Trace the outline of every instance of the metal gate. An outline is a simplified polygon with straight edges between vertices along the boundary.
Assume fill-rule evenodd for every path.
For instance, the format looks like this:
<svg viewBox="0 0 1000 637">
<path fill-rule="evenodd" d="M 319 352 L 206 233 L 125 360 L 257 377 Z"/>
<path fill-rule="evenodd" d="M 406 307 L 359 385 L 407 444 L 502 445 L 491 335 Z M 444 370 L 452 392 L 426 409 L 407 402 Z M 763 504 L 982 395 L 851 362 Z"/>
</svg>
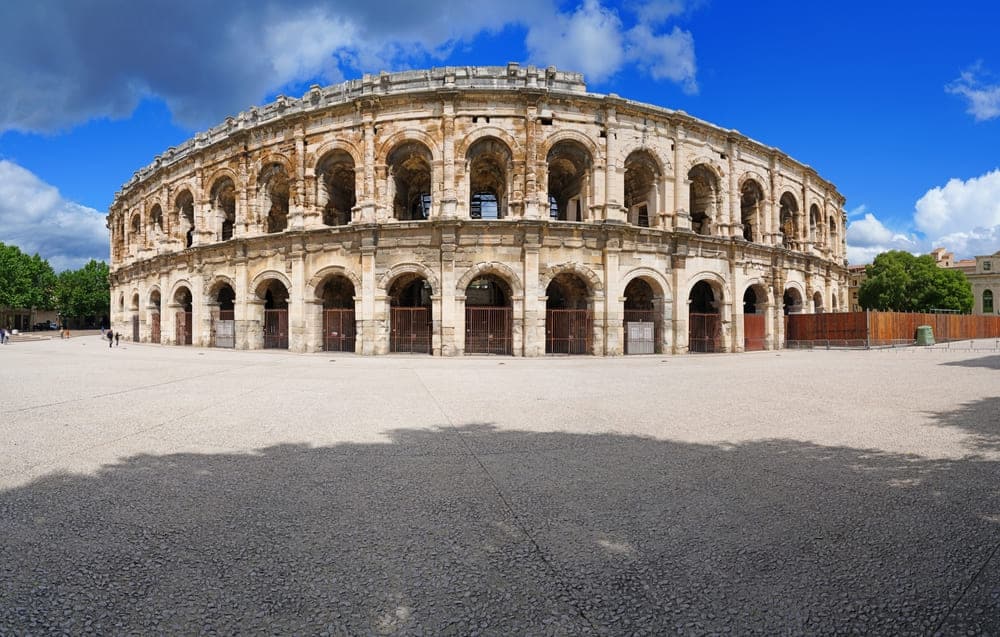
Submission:
<svg viewBox="0 0 1000 637">
<path fill-rule="evenodd" d="M 226 348 L 235 348 L 235 323 L 233 310 L 224 310 L 219 312 L 217 318 L 213 318 L 212 335 L 213 347 Z"/>
<path fill-rule="evenodd" d="M 356 332 L 355 309 L 325 309 L 323 313 L 324 317 L 324 328 L 323 349 L 327 351 L 356 352 Z"/>
<path fill-rule="evenodd" d="M 414 308 L 404 307 L 392 307 L 391 315 L 390 351 L 402 353 L 431 353 L 431 312 L 429 308 L 421 307 Z"/>
<path fill-rule="evenodd" d="M 691 313 L 689 317 L 689 340 L 688 351 L 707 353 L 721 351 L 721 322 L 719 314 L 699 314 Z"/>
<path fill-rule="evenodd" d="M 150 342 L 159 344 L 161 341 L 161 324 L 159 311 L 150 314 Z"/>
<path fill-rule="evenodd" d="M 512 309 L 508 307 L 466 307 L 465 324 L 465 353 L 513 355 L 512 339 Z"/>
<path fill-rule="evenodd" d="M 264 309 L 264 321 L 263 332 L 264 342 L 263 347 L 266 349 L 288 349 L 288 309 Z"/>
<path fill-rule="evenodd" d="M 179 345 L 191 345 L 193 340 L 192 336 L 193 318 L 192 312 L 186 312 L 182 311 L 176 313 L 176 343 Z"/>
<path fill-rule="evenodd" d="M 655 354 L 660 336 L 660 327 L 656 310 L 629 310 L 624 310 L 625 354 Z"/>
<path fill-rule="evenodd" d="M 553 309 L 546 311 L 546 353 L 553 354 L 588 354 L 592 352 L 593 321 L 592 313 L 588 310 L 575 310 Z"/>
<path fill-rule="evenodd" d="M 766 349 L 765 320 L 766 316 L 763 314 L 744 314 L 744 351 L 762 351 Z"/>
<path fill-rule="evenodd" d="M 131 323 L 132 323 L 132 342 L 140 342 L 140 324 L 138 315 L 133 315 Z"/>
</svg>

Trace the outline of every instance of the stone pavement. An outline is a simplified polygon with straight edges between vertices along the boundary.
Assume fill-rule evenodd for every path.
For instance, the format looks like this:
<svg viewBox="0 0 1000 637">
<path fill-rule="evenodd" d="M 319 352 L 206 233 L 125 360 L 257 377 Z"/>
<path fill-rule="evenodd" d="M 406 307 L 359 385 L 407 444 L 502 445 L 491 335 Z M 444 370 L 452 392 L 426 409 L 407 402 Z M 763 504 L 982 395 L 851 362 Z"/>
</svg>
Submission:
<svg viewBox="0 0 1000 637">
<path fill-rule="evenodd" d="M 532 635 L 761 633 L 998 634 L 1000 622 L 1000 354 L 955 350 L 807 351 L 673 357 L 511 359 L 494 357 L 452 359 L 246 352 L 127 344 L 112 350 L 94 336 L 10 345 L 0 349 L 0 634 L 99 633 Z"/>
</svg>

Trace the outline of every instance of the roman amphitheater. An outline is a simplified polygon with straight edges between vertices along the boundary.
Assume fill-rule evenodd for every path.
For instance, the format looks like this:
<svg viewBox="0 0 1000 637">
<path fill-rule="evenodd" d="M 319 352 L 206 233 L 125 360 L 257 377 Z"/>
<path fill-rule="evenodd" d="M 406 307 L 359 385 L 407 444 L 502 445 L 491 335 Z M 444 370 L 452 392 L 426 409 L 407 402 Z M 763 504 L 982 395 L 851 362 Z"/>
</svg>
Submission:
<svg viewBox="0 0 1000 637">
<path fill-rule="evenodd" d="M 455 67 L 373 75 L 250 109 L 156 157 L 117 192 L 107 218 L 111 239 L 112 328 L 137 341 L 245 349 L 278 348 L 301 352 L 332 350 L 371 355 L 402 352 L 454 355 L 636 354 L 777 349 L 783 346 L 785 313 L 846 310 L 847 287 L 844 199 L 834 185 L 780 151 L 676 110 L 588 92 L 580 74 L 513 64 L 502 67 Z"/>
</svg>

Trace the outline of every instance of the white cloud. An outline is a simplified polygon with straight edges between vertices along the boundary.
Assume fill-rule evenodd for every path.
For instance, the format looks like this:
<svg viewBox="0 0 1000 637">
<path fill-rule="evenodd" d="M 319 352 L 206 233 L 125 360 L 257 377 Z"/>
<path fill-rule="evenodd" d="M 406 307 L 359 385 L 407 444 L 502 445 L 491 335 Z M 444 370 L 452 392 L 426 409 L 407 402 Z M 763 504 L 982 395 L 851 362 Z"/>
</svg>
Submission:
<svg viewBox="0 0 1000 637">
<path fill-rule="evenodd" d="M 918 253 L 921 249 L 921 243 L 916 237 L 899 232 L 890 229 L 872 213 L 865 212 L 863 218 L 850 223 L 847 232 L 847 238 L 848 248 L 847 253 L 848 261 L 852 264 L 870 263 L 877 254 L 890 250 L 904 250 Z"/>
<path fill-rule="evenodd" d="M 642 26 L 625 31 L 620 15 L 597 0 L 586 0 L 563 11 L 555 0 L 509 0 L 493 3 L 469 3 L 462 0 L 441 0 L 430 5 L 401 0 L 374 2 L 329 3 L 322 0 L 274 0 L 266 4 L 228 0 L 206 3 L 196 0 L 125 3 L 108 0 L 81 3 L 56 0 L 0 3 L 0 22 L 7 27 L 0 41 L 0 130 L 55 131 L 95 117 L 127 117 L 143 97 L 155 96 L 164 100 L 179 123 L 194 128 L 209 126 L 289 85 L 317 77 L 330 83 L 356 73 L 405 68 L 445 57 L 458 45 L 480 35 L 519 25 L 527 29 L 526 44 L 530 63 L 582 71 L 590 82 L 600 83 L 631 63 L 655 79 L 679 82 L 689 93 L 697 89 L 692 34 L 677 28 L 668 31 L 664 22 L 692 5 L 692 0 L 673 0 L 633 5 L 632 13 Z"/>
<path fill-rule="evenodd" d="M 620 69 L 625 59 L 621 21 L 615 12 L 605 8 L 596 0 L 587 0 L 572 14 L 559 16 L 554 20 L 533 25 L 529 31 L 526 42 L 531 58 L 545 64 L 581 70 L 590 81 L 603 81 Z"/>
<path fill-rule="evenodd" d="M 994 81 L 990 73 L 985 71 L 981 62 L 978 62 L 960 74 L 959 78 L 948 84 L 945 88 L 946 92 L 964 97 L 967 101 L 967 112 L 974 116 L 977 121 L 984 121 L 1000 116 L 1000 83 Z"/>
<path fill-rule="evenodd" d="M 937 235 L 976 228 L 1000 225 L 1000 169 L 996 169 L 984 175 L 966 180 L 950 179 L 945 186 L 931 189 L 916 202 L 915 222 L 918 229 L 929 235 Z"/>
<path fill-rule="evenodd" d="M 56 188 L 44 182 L 31 172 L 9 160 L 0 160 L 0 242 L 15 245 L 28 254 L 37 253 L 48 261 L 56 271 L 79 268 L 91 259 L 109 260 L 109 242 L 104 215 L 96 210 L 65 199 L 61 196 Z"/>
</svg>

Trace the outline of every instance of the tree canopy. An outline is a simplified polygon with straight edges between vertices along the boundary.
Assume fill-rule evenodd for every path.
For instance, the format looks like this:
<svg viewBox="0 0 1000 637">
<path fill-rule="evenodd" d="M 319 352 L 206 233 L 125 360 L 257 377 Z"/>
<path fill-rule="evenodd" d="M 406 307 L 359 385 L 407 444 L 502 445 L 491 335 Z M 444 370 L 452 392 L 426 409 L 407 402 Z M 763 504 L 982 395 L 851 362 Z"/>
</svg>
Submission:
<svg viewBox="0 0 1000 637">
<path fill-rule="evenodd" d="M 56 276 L 49 263 L 37 254 L 30 256 L 24 253 L 16 246 L 0 243 L 0 307 L 48 309 L 52 309 L 54 305 L 54 295 L 56 284 Z"/>
<path fill-rule="evenodd" d="M 68 270 L 59 274 L 56 289 L 56 306 L 61 316 L 67 318 L 101 317 L 109 314 L 110 305 L 109 296 L 109 267 L 104 261 L 91 260 L 79 270 Z"/>
<path fill-rule="evenodd" d="M 858 294 L 859 304 L 866 309 L 911 312 L 927 312 L 940 309 L 954 310 L 965 313 L 971 312 L 973 305 L 971 285 L 965 275 L 959 270 L 938 267 L 932 255 L 915 256 L 905 251 L 890 251 L 878 255 L 866 269 L 866 279 L 860 286 Z"/>
</svg>

